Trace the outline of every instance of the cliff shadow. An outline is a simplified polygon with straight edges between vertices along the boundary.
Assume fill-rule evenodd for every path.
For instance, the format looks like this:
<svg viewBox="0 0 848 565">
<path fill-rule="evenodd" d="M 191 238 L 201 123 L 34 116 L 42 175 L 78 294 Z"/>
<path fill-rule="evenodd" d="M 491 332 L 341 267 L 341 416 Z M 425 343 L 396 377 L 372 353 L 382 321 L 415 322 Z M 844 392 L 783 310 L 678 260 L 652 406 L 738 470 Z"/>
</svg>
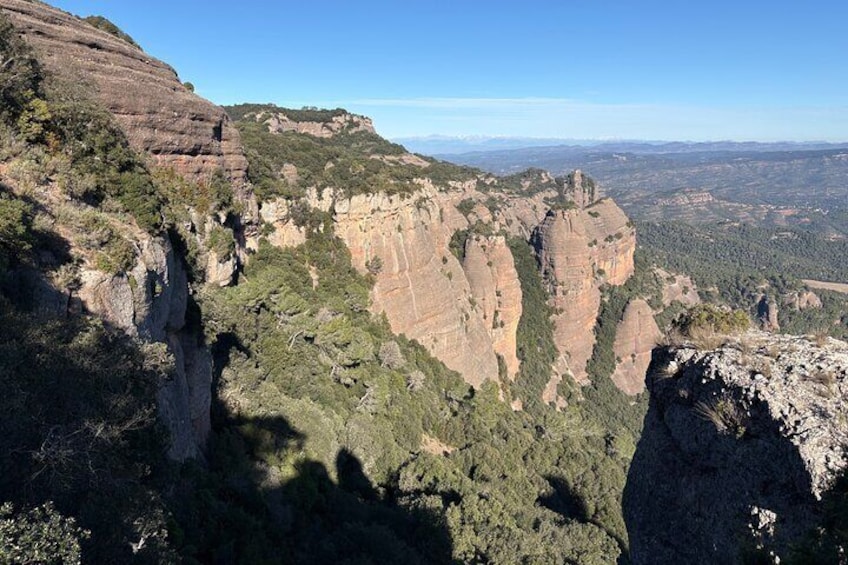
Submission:
<svg viewBox="0 0 848 565">
<path fill-rule="evenodd" d="M 753 402 L 747 413 L 710 414 L 709 410 L 734 410 L 731 406 L 741 402 L 732 390 L 723 392 L 723 398 L 733 399 L 723 409 L 708 401 L 721 391 L 721 379 L 703 379 L 705 368 L 697 363 L 684 365 L 677 373 L 669 374 L 667 368 L 672 355 L 660 347 L 654 350 L 647 377 L 650 400 L 642 434 L 630 467 L 623 497 L 623 512 L 629 536 L 632 562 L 636 564 L 719 563 L 758 563 L 771 550 L 784 557 L 818 518 L 819 506 L 810 490 L 810 478 L 796 447 L 781 433 L 780 424 L 769 417 L 766 403 Z"/>
<path fill-rule="evenodd" d="M 424 508 L 407 508 L 400 505 L 389 490 L 375 488 L 357 457 L 345 448 L 334 454 L 332 466 L 305 456 L 307 436 L 292 426 L 286 418 L 276 415 L 255 416 L 236 413 L 216 394 L 213 400 L 213 429 L 207 451 L 208 467 L 193 462 L 184 466 L 176 485 L 171 505 L 175 518 L 173 537 L 179 540 L 179 553 L 200 563 L 232 564 L 251 563 L 452 563 L 452 541 L 442 517 Z M 241 347 L 232 336 L 222 336 L 213 349 L 216 359 L 216 386 L 227 361 L 227 352 Z"/>
</svg>

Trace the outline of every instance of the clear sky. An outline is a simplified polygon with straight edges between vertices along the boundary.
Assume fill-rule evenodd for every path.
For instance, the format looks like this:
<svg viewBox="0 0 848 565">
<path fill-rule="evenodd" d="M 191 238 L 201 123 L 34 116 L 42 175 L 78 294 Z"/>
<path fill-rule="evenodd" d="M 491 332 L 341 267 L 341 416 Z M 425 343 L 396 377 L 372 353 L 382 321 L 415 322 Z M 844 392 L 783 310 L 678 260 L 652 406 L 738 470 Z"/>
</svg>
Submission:
<svg viewBox="0 0 848 565">
<path fill-rule="evenodd" d="M 427 135 L 484 135 L 603 139 L 848 141 L 848 3 L 844 0 L 708 0 L 473 0 L 239 0 L 49 0 L 54 5 L 78 15 L 104 15 L 130 34 L 147 52 L 171 64 L 202 95 L 217 103 L 272 102 L 285 106 L 343 107 L 373 117 L 379 132 L 388 137 Z"/>
</svg>

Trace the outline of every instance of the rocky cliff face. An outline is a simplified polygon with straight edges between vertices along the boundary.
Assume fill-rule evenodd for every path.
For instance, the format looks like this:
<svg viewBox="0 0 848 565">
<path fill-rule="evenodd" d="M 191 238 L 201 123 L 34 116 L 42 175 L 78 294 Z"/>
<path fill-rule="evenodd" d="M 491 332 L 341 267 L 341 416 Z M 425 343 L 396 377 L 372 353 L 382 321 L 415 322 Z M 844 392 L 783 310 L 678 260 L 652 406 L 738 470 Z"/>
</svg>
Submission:
<svg viewBox="0 0 848 565">
<path fill-rule="evenodd" d="M 420 341 L 430 352 L 476 387 L 486 380 L 513 378 L 520 371 L 515 339 L 521 312 L 521 288 L 505 235 L 532 240 L 556 311 L 556 342 L 561 354 L 543 401 L 561 404 L 556 396 L 557 379 L 570 375 L 582 383 L 588 383 L 585 368 L 594 346 L 594 328 L 600 304 L 600 285 L 622 285 L 633 272 L 634 230 L 624 213 L 609 199 L 598 199 L 598 186 L 578 170 L 560 180 L 541 170 L 501 179 L 481 173 L 474 178 L 436 182 L 428 176 L 431 164 L 410 154 L 393 154 L 385 156 L 370 154 L 365 157 L 380 160 L 388 167 L 413 165 L 419 170 L 404 173 L 420 175 L 396 195 L 379 192 L 350 196 L 342 189 L 306 187 L 302 204 L 331 214 L 335 233 L 349 246 L 355 268 L 374 275 L 373 311 L 385 314 L 393 330 Z M 303 111 L 304 115 L 324 116 L 324 121 L 302 128 L 282 111 L 266 111 L 244 114 L 245 121 L 264 123 L 270 133 L 291 132 L 313 136 L 332 136 L 339 128 L 362 127 L 348 114 Z M 276 245 L 297 245 L 306 240 L 306 230 L 292 222 L 292 210 L 301 205 L 279 197 L 263 203 L 259 212 L 263 220 L 274 227 L 268 239 Z M 280 178 L 296 182 L 290 163 L 280 163 Z M 324 168 L 338 166 L 329 161 Z"/>
<path fill-rule="evenodd" d="M 645 391 L 645 374 L 651 360 L 652 351 L 659 341 L 662 335 L 654 319 L 652 310 L 648 303 L 641 299 L 635 299 L 630 302 L 625 309 L 623 316 L 617 327 L 613 349 L 617 363 L 615 371 L 611 378 L 617 387 L 626 394 L 633 396 Z"/>
<path fill-rule="evenodd" d="M 172 167 L 180 174 L 194 180 L 206 179 L 220 169 L 238 186 L 245 187 L 247 163 L 240 146 L 239 135 L 222 109 L 199 97 L 182 85 L 173 69 L 125 41 L 98 29 L 75 17 L 42 3 L 23 0 L 0 0 L 0 7 L 26 39 L 37 51 L 41 62 L 53 73 L 73 84 L 86 87 L 116 118 L 134 149 L 149 154 L 158 164 Z"/>
<path fill-rule="evenodd" d="M 551 297 L 551 304 L 555 310 L 555 342 L 574 378 L 581 383 L 587 383 L 586 363 L 591 356 L 595 340 L 593 331 L 600 303 L 600 288 L 602 284 L 621 285 L 628 279 L 634 270 L 635 231 L 627 218 L 614 202 L 604 198 L 587 208 L 550 211 L 534 234 L 533 243 L 540 261 L 542 274 Z"/>
<path fill-rule="evenodd" d="M 461 373 L 470 384 L 478 386 L 486 379 L 497 380 L 498 368 L 492 336 L 492 320 L 484 318 L 483 297 L 476 298 L 462 265 L 448 247 L 454 230 L 451 223 L 464 221 L 458 211 L 440 208 L 440 197 L 424 188 L 415 198 L 404 198 L 399 195 L 391 196 L 381 193 L 322 202 L 313 200 L 317 207 L 329 207 L 333 215 L 336 234 L 345 242 L 351 253 L 353 265 L 363 273 L 370 272 L 376 276 L 372 295 L 374 312 L 386 314 L 393 331 L 418 340 L 449 367 Z M 472 256 L 482 255 L 482 249 L 472 249 Z"/>
<path fill-rule="evenodd" d="M 634 563 L 739 563 L 757 551 L 769 561 L 784 560 L 791 546 L 816 525 L 822 514 L 822 499 L 848 465 L 845 452 L 848 445 L 848 407 L 848 345 L 833 339 L 816 344 L 805 338 L 750 332 L 714 351 L 699 351 L 689 347 L 656 350 L 648 377 L 651 399 L 643 433 L 630 469 L 624 499 L 624 510 Z"/>
<path fill-rule="evenodd" d="M 258 122 L 266 124 L 270 132 L 281 133 L 290 131 L 309 135 L 321 138 L 331 138 L 342 132 L 350 134 L 361 132 L 376 133 L 371 119 L 363 116 L 345 113 L 334 116 L 327 121 L 303 120 L 296 120 L 282 112 L 260 112 L 251 117 Z"/>
<path fill-rule="evenodd" d="M 172 376 L 161 383 L 158 395 L 159 412 L 172 438 L 168 455 L 179 460 L 201 456 L 210 428 L 212 360 L 196 329 L 185 327 L 190 285 L 183 261 L 168 234 L 152 235 L 138 228 L 128 217 L 69 199 L 55 181 L 48 177 L 30 185 L 5 164 L 0 165 L 0 182 L 14 193 L 27 195 L 38 203 L 38 220 L 62 242 L 61 260 L 55 251 L 42 251 L 32 273 L 34 307 L 41 312 L 62 316 L 90 313 L 102 319 L 107 325 L 137 337 L 143 346 L 158 351 L 174 365 Z M 184 231 L 195 238 L 201 262 L 206 264 L 206 280 L 212 284 L 230 284 L 243 249 L 244 227 L 255 223 L 258 209 L 246 176 L 247 164 L 239 140 L 239 135 L 222 109 L 197 96 L 182 85 L 173 70 L 126 41 L 95 28 L 80 19 L 39 2 L 0 0 L 0 8 L 28 43 L 51 76 L 54 87 L 79 90 L 70 96 L 93 101 L 110 112 L 131 146 L 152 164 L 172 170 L 195 187 L 219 176 L 232 187 L 236 206 L 243 214 L 228 218 L 236 233 L 236 252 L 220 259 L 208 246 L 212 228 L 229 232 L 220 214 L 185 210 L 191 226 Z"/>
<path fill-rule="evenodd" d="M 486 324 L 495 355 L 500 356 L 505 366 L 507 378 L 514 379 L 518 372 L 520 363 L 516 352 L 516 336 L 518 325 L 522 312 L 522 293 L 512 254 L 504 236 L 484 236 L 476 235 L 466 241 L 465 254 L 462 264 L 475 304 L 475 309 L 479 307 L 482 320 Z"/>
</svg>

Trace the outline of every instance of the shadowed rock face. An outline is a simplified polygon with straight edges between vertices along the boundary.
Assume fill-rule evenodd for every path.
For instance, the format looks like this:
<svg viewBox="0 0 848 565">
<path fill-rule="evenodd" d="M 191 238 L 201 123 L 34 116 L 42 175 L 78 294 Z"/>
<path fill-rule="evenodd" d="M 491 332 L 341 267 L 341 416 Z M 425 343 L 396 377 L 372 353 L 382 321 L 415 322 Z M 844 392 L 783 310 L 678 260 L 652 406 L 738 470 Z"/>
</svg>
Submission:
<svg viewBox="0 0 848 565">
<path fill-rule="evenodd" d="M 784 560 L 790 547 L 816 525 L 821 515 L 823 497 L 848 466 L 845 450 L 848 445 L 848 406 L 848 345 L 832 339 L 820 347 L 803 338 L 752 332 L 715 351 L 703 352 L 690 348 L 656 349 L 647 379 L 651 398 L 642 436 L 630 468 L 623 501 L 633 564 L 740 563 L 754 551 Z"/>
<path fill-rule="evenodd" d="M 222 169 L 231 180 L 243 185 L 246 178 L 247 162 L 243 154 L 238 133 L 222 109 L 194 94 L 184 87 L 171 67 L 124 41 L 92 26 L 76 17 L 41 3 L 21 0 L 0 0 L 0 7 L 28 42 L 36 49 L 39 59 L 49 71 L 73 83 L 90 87 L 91 92 L 116 118 L 134 149 L 150 154 L 158 164 L 171 167 L 188 178 L 196 181 Z"/>
<path fill-rule="evenodd" d="M 533 243 L 540 261 L 543 279 L 551 296 L 550 302 L 555 310 L 555 342 L 577 382 L 587 384 L 586 363 L 591 357 L 595 341 L 593 329 L 600 304 L 600 286 L 604 284 L 621 285 L 632 275 L 634 268 L 635 232 L 624 213 L 613 201 L 607 199 L 596 202 L 591 208 L 551 211 L 533 235 Z"/>
</svg>

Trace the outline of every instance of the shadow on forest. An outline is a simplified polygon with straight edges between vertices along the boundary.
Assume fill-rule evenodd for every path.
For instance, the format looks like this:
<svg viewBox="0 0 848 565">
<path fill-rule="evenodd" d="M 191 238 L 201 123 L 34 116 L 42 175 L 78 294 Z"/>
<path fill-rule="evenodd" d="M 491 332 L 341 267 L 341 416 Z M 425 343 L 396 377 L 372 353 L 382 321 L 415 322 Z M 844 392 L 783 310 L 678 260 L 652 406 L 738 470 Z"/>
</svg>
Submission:
<svg viewBox="0 0 848 565">
<path fill-rule="evenodd" d="M 389 492 L 377 491 L 366 475 L 359 459 L 345 448 L 336 454 L 334 474 L 321 462 L 307 459 L 295 463 L 292 476 L 282 477 L 276 463 L 281 462 L 283 453 L 301 453 L 307 438 L 282 417 L 233 415 L 216 396 L 214 409 L 213 434 L 207 455 L 209 468 L 187 465 L 179 485 L 181 502 L 174 510 L 179 526 L 180 550 L 202 563 L 342 563 L 357 564 L 398 563 L 452 563 L 452 543 L 443 519 L 428 510 L 402 508 Z M 230 336 L 220 336 L 214 350 L 216 361 L 216 388 L 230 351 L 242 347 Z"/>
<path fill-rule="evenodd" d="M 566 518 L 576 520 L 582 522 L 588 522 L 590 518 L 588 511 L 584 502 L 571 488 L 566 481 L 561 478 L 552 476 L 545 476 L 546 479 L 554 491 L 549 495 L 539 498 L 538 502 L 542 506 L 557 513 Z"/>
</svg>

